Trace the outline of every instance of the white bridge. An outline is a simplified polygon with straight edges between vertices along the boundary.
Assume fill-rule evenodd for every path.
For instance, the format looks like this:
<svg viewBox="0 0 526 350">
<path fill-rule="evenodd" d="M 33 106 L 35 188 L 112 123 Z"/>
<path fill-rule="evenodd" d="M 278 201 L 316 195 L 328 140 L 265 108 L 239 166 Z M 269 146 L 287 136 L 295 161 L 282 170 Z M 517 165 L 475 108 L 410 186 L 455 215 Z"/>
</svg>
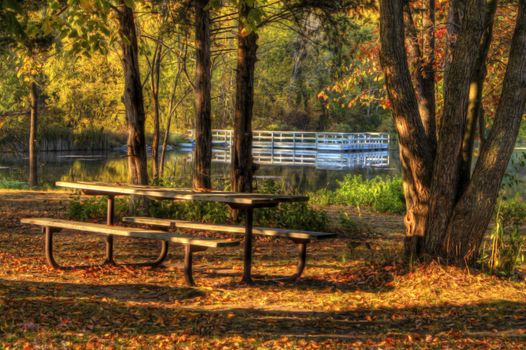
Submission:
<svg viewBox="0 0 526 350">
<path fill-rule="evenodd" d="M 390 139 L 388 133 L 378 133 L 374 132 L 356 133 L 320 132 L 273 131 L 253 131 L 253 149 L 286 149 L 313 150 L 331 152 L 365 151 L 382 150 L 388 150 Z M 212 132 L 212 142 L 214 147 L 227 148 L 231 146 L 233 142 L 233 130 L 228 130 L 214 129 Z M 181 144 L 182 147 L 193 147 L 194 133 L 192 129 L 188 133 L 189 138 L 193 142 L 188 144 Z"/>
</svg>

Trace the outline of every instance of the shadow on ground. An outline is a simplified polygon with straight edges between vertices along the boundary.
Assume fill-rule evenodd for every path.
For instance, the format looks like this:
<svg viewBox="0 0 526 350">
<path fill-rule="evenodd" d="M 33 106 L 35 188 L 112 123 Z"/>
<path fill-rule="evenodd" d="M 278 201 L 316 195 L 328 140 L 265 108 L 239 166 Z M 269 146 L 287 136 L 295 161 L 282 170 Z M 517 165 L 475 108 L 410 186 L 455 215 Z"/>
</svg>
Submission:
<svg viewBox="0 0 526 350">
<path fill-rule="evenodd" d="M 368 309 L 362 308 L 338 312 L 272 310 L 247 308 L 230 308 L 219 310 L 211 310 L 196 308 L 178 308 L 165 304 L 128 304 L 121 302 L 134 300 L 133 292 L 140 293 L 141 288 L 147 288 L 157 297 L 163 293 L 173 298 L 192 298 L 202 294 L 190 288 L 170 288 L 141 285 L 124 286 L 120 285 L 92 286 L 51 283 L 33 283 L 4 281 L 0 285 L 4 293 L 0 323 L 0 332 L 21 335 L 27 331 L 50 333 L 75 331 L 98 336 L 110 331 L 121 337 L 141 335 L 168 335 L 172 333 L 194 335 L 204 338 L 229 336 L 256 337 L 265 340 L 278 339 L 283 336 L 295 338 L 336 338 L 345 341 L 352 341 L 368 339 L 405 338 L 409 334 L 416 338 L 432 335 L 476 338 L 499 337 L 526 337 L 526 302 L 497 301 L 467 305 L 442 305 L 421 307 Z M 103 299 L 116 294 L 122 294 L 119 299 Z M 92 296 L 100 299 L 91 300 Z"/>
</svg>

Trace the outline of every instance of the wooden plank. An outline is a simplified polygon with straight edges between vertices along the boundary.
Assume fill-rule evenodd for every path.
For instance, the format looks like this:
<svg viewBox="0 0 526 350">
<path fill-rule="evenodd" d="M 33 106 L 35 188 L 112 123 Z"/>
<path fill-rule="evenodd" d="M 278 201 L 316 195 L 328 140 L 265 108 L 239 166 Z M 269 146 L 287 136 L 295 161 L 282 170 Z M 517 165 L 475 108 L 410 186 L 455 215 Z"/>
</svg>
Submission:
<svg viewBox="0 0 526 350">
<path fill-rule="evenodd" d="M 215 248 L 220 247 L 235 246 L 239 245 L 239 241 L 222 240 L 218 239 L 195 237 L 173 233 L 168 233 L 163 231 L 159 231 L 126 227 L 112 226 L 100 224 L 57 219 L 39 218 L 26 218 L 21 220 L 22 223 L 48 227 L 66 229 L 78 231 L 96 233 L 110 235 L 116 235 L 125 237 L 161 240 L 182 244 L 188 244 L 196 246 Z"/>
<path fill-rule="evenodd" d="M 283 202 L 288 202 L 307 201 L 309 197 L 305 196 L 277 195 L 271 194 L 240 193 L 220 191 L 202 192 L 198 192 L 187 189 L 181 189 L 153 186 L 146 186 L 115 184 L 98 183 L 94 182 L 56 182 L 55 186 L 103 194 L 126 195 L 136 195 L 145 196 L 162 199 L 185 200 L 197 200 L 215 202 L 220 202 L 229 204 L 252 205 L 263 205 L 267 204 L 272 205 Z"/>
<path fill-rule="evenodd" d="M 244 234 L 245 230 L 244 226 L 233 225 L 211 224 L 199 223 L 181 220 L 162 219 L 147 217 L 124 217 L 122 221 L 129 223 L 133 223 L 166 227 L 174 227 L 180 229 L 190 229 L 223 232 Z M 315 240 L 334 238 L 338 236 L 334 233 L 318 232 L 289 229 L 254 227 L 253 230 L 253 234 L 294 239 L 306 240 L 317 239 Z"/>
</svg>

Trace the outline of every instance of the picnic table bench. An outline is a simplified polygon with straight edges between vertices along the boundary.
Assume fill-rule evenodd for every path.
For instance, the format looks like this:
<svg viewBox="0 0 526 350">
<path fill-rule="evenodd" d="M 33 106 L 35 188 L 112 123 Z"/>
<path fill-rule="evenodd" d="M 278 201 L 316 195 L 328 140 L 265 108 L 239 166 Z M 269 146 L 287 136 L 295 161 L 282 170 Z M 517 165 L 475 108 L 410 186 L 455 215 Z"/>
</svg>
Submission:
<svg viewBox="0 0 526 350">
<path fill-rule="evenodd" d="M 285 238 L 297 244 L 298 247 L 299 259 L 295 274 L 290 277 L 295 280 L 301 276 L 306 266 L 307 248 L 307 244 L 315 240 L 320 240 L 324 239 L 335 238 L 337 235 L 333 233 L 307 231 L 290 229 L 256 227 L 252 227 L 252 234 L 255 235 L 269 236 L 279 238 Z M 127 223 L 143 224 L 158 227 L 163 227 L 177 229 L 183 229 L 198 230 L 218 232 L 245 234 L 245 227 L 238 225 L 210 224 L 180 220 L 163 219 L 148 217 L 124 217 L 122 220 Z"/>
<path fill-rule="evenodd" d="M 64 229 L 85 233 L 120 236 L 139 239 L 159 240 L 162 244 L 160 253 L 156 261 L 141 263 L 137 265 L 145 265 L 156 266 L 162 263 L 166 259 L 168 252 L 168 242 L 184 246 L 184 274 L 185 280 L 188 285 L 195 285 L 192 273 L 192 256 L 194 252 L 201 251 L 211 248 L 230 247 L 239 245 L 240 241 L 233 241 L 229 240 L 195 237 L 157 230 L 151 230 L 83 222 L 58 219 L 36 218 L 26 218 L 21 220 L 21 223 L 41 226 L 45 234 L 45 253 L 48 264 L 53 267 L 59 269 L 65 269 L 56 262 L 53 253 L 53 234 Z"/>
</svg>

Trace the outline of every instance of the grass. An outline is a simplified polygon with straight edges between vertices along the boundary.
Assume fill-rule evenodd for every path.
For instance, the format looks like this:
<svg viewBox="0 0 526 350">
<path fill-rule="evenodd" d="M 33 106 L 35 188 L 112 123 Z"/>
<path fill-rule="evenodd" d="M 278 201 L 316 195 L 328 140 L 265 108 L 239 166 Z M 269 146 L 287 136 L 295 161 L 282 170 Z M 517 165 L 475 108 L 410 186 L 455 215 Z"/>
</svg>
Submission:
<svg viewBox="0 0 526 350">
<path fill-rule="evenodd" d="M 28 183 L 23 181 L 6 179 L 0 179 L 0 189 L 28 189 L 29 187 Z"/>
<path fill-rule="evenodd" d="M 378 212 L 395 213 L 400 214 L 405 211 L 405 203 L 403 195 L 402 182 L 401 178 L 383 178 L 377 177 L 370 179 L 366 179 L 359 175 L 347 175 L 343 181 L 338 181 L 338 189 L 331 191 L 325 189 L 312 194 L 311 199 L 316 203 L 323 205 L 339 204 L 351 206 L 359 208 L 367 208 Z"/>
<path fill-rule="evenodd" d="M 66 348 L 73 349 L 297 349 L 407 348 L 424 349 L 521 348 L 526 338 L 526 283 L 470 271 L 432 264 L 407 271 L 399 262 L 403 229 L 401 216 L 380 214 L 370 210 L 361 210 L 361 218 L 374 234 L 366 237 L 370 245 L 348 246 L 351 239 L 346 237 L 310 244 L 308 265 L 304 277 L 298 282 L 258 282 L 250 288 L 239 284 L 241 273 L 241 248 L 211 250 L 195 254 L 196 289 L 185 287 L 180 269 L 182 250 L 173 246 L 169 260 L 163 268 L 101 267 L 69 271 L 56 271 L 45 266 L 42 249 L 43 238 L 38 229 L 20 225 L 19 218 L 33 216 L 65 217 L 70 196 L 63 192 L 3 191 L 1 195 L 0 250 L 0 349 Z M 294 269 L 296 252 L 289 242 L 262 238 L 255 242 L 254 273 L 262 278 L 290 275 Z M 62 263 L 72 264 L 101 262 L 105 245 L 100 237 L 69 234 L 57 234 L 56 253 Z M 156 243 L 116 238 L 117 261 L 142 261 L 155 255 L 159 248 Z M 356 217 L 356 211 L 350 210 L 344 215 L 340 206 L 336 212 L 354 229 L 348 218 Z M 329 218 L 333 220 L 333 208 L 327 208 Z M 94 220 L 104 221 L 104 215 Z"/>
</svg>

